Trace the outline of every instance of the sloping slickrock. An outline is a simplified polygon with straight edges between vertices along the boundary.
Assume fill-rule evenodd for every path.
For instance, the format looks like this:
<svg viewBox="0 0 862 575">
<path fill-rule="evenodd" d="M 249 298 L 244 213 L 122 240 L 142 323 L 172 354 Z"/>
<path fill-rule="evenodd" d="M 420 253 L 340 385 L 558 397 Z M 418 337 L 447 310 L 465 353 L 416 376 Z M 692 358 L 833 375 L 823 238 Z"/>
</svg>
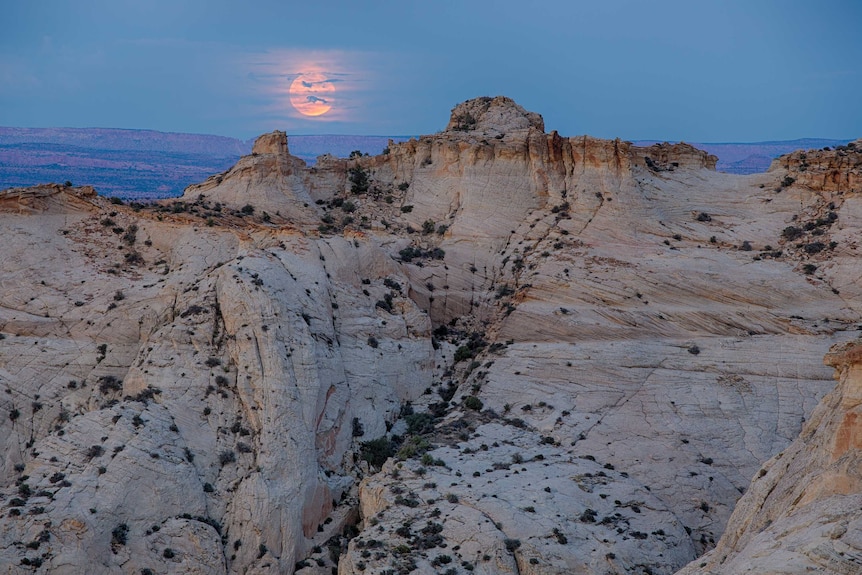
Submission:
<svg viewBox="0 0 862 575">
<path fill-rule="evenodd" d="M 715 173 L 716 158 L 685 144 L 649 146 L 546 133 L 541 117 L 502 97 L 468 101 L 454 109 L 447 131 L 391 145 L 379 157 L 321 158 L 313 169 L 290 155 L 284 133 L 266 134 L 233 169 L 187 189 L 183 198 L 151 205 L 111 203 L 89 189 L 55 186 L 0 192 L 0 226 L 4 231 L 0 284 L 0 570 L 12 573 L 330 573 L 449 572 L 578 573 L 672 573 L 716 546 L 740 497 L 760 492 L 749 478 L 830 410 L 816 407 L 835 385 L 821 359 L 831 346 L 851 340 L 860 326 L 859 224 L 862 207 L 855 171 L 862 151 L 856 146 L 780 158 L 769 173 L 743 177 Z M 765 521 L 743 501 L 739 514 L 756 518 L 732 524 L 719 553 L 749 558 L 769 544 L 792 549 L 776 530 L 752 547 L 748 527 Z M 809 490 L 811 510 L 832 495 Z M 797 540 L 803 541 L 814 524 L 802 522 Z M 835 479 L 851 498 L 856 483 Z"/>
</svg>

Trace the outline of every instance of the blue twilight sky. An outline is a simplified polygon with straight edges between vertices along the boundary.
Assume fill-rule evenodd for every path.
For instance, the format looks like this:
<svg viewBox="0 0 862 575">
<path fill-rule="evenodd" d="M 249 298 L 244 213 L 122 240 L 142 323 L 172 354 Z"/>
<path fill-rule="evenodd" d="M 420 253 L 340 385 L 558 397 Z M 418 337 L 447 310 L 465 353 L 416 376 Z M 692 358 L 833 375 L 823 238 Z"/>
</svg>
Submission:
<svg viewBox="0 0 862 575">
<path fill-rule="evenodd" d="M 217 134 L 245 138 L 278 128 L 294 134 L 424 134 L 444 129 L 452 105 L 482 95 L 506 95 L 545 118 L 546 129 L 569 135 L 718 142 L 790 139 L 802 137 L 853 138 L 862 137 L 862 2 L 851 0 L 670 0 L 666 1 L 602 0 L 391 1 L 189 0 L 2 0 L 0 41 L 0 125 L 27 127 L 114 127 Z M 332 109 L 318 117 L 303 116 L 291 104 L 290 84 L 300 75 L 323 74 L 328 92 L 294 96 L 325 100 Z"/>
</svg>

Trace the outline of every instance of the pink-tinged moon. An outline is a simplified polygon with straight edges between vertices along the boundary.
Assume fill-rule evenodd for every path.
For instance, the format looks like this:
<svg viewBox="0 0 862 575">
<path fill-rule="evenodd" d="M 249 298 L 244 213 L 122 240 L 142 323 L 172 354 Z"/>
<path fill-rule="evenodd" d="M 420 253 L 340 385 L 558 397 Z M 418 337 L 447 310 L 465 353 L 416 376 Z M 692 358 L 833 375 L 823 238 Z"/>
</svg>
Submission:
<svg viewBox="0 0 862 575">
<path fill-rule="evenodd" d="M 291 104 L 297 111 L 306 116 L 316 117 L 327 113 L 332 107 L 335 88 L 333 82 L 321 73 L 312 72 L 300 74 L 291 84 L 289 90 Z"/>
</svg>

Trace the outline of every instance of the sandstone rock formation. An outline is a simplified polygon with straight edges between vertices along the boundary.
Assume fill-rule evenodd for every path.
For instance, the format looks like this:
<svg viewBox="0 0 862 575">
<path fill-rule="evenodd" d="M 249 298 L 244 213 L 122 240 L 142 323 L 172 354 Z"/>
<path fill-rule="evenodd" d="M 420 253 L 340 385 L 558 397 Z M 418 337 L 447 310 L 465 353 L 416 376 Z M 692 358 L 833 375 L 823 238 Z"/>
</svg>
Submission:
<svg viewBox="0 0 862 575">
<path fill-rule="evenodd" d="M 625 142 L 545 133 L 541 117 L 500 96 L 457 105 L 445 132 L 391 145 L 380 157 L 321 158 L 313 169 L 290 155 L 284 133 L 265 134 L 234 168 L 187 190 L 182 198 L 153 205 L 118 205 L 73 187 L 1 192 L 0 223 L 5 231 L 0 296 L 0 567 L 9 572 L 329 573 L 444 572 L 523 573 L 673 573 L 716 545 L 736 504 L 761 466 L 792 443 L 834 384 L 821 359 L 831 346 L 851 340 L 862 320 L 858 262 L 860 205 L 857 147 L 810 153 L 806 170 L 792 156 L 779 159 L 769 173 L 743 177 L 714 172 L 716 158 L 684 144 L 638 147 Z M 748 549 L 746 523 L 730 530 L 720 553 Z"/>
<path fill-rule="evenodd" d="M 862 522 L 859 511 L 862 506 L 862 431 L 859 424 L 862 413 L 862 342 L 857 340 L 841 346 L 827 356 L 827 363 L 835 368 L 839 384 L 816 408 L 797 439 L 786 449 L 765 463 L 752 479 L 751 488 L 739 502 L 717 547 L 682 571 L 681 575 L 700 573 L 859 573 L 862 569 Z"/>
</svg>

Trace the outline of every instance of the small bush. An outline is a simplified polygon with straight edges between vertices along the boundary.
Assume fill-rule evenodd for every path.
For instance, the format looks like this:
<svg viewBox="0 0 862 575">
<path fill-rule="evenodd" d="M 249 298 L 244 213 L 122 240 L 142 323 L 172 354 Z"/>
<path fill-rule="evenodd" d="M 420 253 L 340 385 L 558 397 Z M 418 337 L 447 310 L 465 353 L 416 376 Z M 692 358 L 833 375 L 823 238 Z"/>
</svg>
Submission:
<svg viewBox="0 0 862 575">
<path fill-rule="evenodd" d="M 254 213 L 255 209 L 251 204 L 247 204 L 241 208 L 241 212 L 244 214 L 248 215 L 252 215 Z"/>
<path fill-rule="evenodd" d="M 464 401 L 464 406 L 469 409 L 476 411 L 481 411 L 483 407 L 483 403 L 478 397 L 474 396 L 468 396 Z"/>
<path fill-rule="evenodd" d="M 473 357 L 473 351 L 470 347 L 466 345 L 462 345 L 456 349 L 454 356 L 454 362 L 457 363 Z"/>
<path fill-rule="evenodd" d="M 97 457 L 101 456 L 104 452 L 104 448 L 100 445 L 92 445 L 86 452 L 87 457 L 91 459 Z"/>
<path fill-rule="evenodd" d="M 374 467 L 381 467 L 385 461 L 395 453 L 395 447 L 387 437 L 380 438 L 362 443 L 360 449 L 360 455 L 361 459 L 367 462 Z"/>
<path fill-rule="evenodd" d="M 803 230 L 798 227 L 794 226 L 785 227 L 781 234 L 783 238 L 789 241 L 794 240 L 798 238 L 803 234 Z"/>
<path fill-rule="evenodd" d="M 521 541 L 517 539 L 506 538 L 503 542 L 506 550 L 512 553 L 518 549 L 521 545 Z"/>
<path fill-rule="evenodd" d="M 369 173 L 357 165 L 348 170 L 348 178 L 351 184 L 351 192 L 354 194 L 361 194 L 368 191 L 370 184 L 368 174 Z"/>
<path fill-rule="evenodd" d="M 222 466 L 227 465 L 225 464 L 236 462 L 236 456 L 234 451 L 230 450 L 226 450 L 221 452 L 219 456 L 219 460 Z"/>
<path fill-rule="evenodd" d="M 112 536 L 111 543 L 118 545 L 126 545 L 127 541 L 128 532 L 129 530 L 127 524 L 123 523 L 118 526 L 112 530 Z"/>
<path fill-rule="evenodd" d="M 806 253 L 810 255 L 816 254 L 820 252 L 826 248 L 826 246 L 823 242 L 814 242 L 806 244 L 803 248 Z"/>
</svg>

